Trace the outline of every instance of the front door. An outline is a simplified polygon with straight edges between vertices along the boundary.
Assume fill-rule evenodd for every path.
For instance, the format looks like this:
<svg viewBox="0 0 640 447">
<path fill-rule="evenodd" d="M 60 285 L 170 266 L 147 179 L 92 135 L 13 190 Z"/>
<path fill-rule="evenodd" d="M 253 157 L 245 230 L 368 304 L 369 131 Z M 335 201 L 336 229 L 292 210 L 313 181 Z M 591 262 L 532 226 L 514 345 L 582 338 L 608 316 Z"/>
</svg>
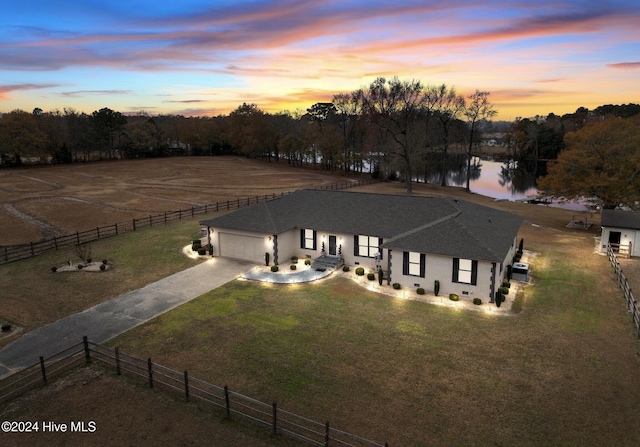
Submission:
<svg viewBox="0 0 640 447">
<path fill-rule="evenodd" d="M 621 232 L 613 231 L 612 230 L 609 234 L 609 238 L 608 243 L 612 246 L 612 250 L 617 253 L 618 252 L 619 252 L 621 237 Z"/>
<path fill-rule="evenodd" d="M 337 237 L 334 235 L 329 235 L 329 247 L 328 254 L 331 256 L 336 256 L 337 254 Z"/>
</svg>

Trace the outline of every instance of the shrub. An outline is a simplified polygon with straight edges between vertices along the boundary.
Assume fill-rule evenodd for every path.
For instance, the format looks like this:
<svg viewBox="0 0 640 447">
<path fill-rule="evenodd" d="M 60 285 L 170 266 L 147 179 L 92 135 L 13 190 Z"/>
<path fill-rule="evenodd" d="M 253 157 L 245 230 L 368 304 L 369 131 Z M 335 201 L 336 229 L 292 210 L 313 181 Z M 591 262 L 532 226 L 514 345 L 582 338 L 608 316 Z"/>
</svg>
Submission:
<svg viewBox="0 0 640 447">
<path fill-rule="evenodd" d="M 500 307 L 502 302 L 504 301 L 504 298 L 500 291 L 496 291 L 495 294 L 495 302 L 497 307 Z"/>
<path fill-rule="evenodd" d="M 396 290 L 399 290 L 401 287 L 402 286 L 398 283 L 393 283 L 392 287 Z"/>
<path fill-rule="evenodd" d="M 457 301 L 459 300 L 459 296 L 458 295 L 454 293 L 450 293 L 449 295 L 449 299 L 453 301 Z"/>
<path fill-rule="evenodd" d="M 440 284 L 439 280 L 435 280 L 434 283 L 434 292 L 437 297 L 440 289 Z"/>
<path fill-rule="evenodd" d="M 309 259 L 305 259 L 304 263 L 305 265 L 309 265 L 311 264 L 311 260 Z"/>
<path fill-rule="evenodd" d="M 344 265 L 343 268 L 343 272 L 348 272 L 350 269 L 350 267 L 346 265 Z"/>
<path fill-rule="evenodd" d="M 505 288 L 509 288 L 511 287 L 511 283 L 507 280 L 504 280 L 502 283 L 502 287 Z"/>
<path fill-rule="evenodd" d="M 367 279 L 370 280 L 375 280 L 375 274 L 373 273 L 368 273 L 367 275 Z"/>
<path fill-rule="evenodd" d="M 77 268 L 80 270 L 84 268 L 84 265 L 80 264 L 79 265 L 78 263 Z"/>
<path fill-rule="evenodd" d="M 265 254 L 265 265 L 268 266 L 270 261 L 270 254 L 271 253 L 267 252 Z"/>
<path fill-rule="evenodd" d="M 197 251 L 200 256 L 202 256 L 206 254 L 206 248 L 204 247 L 199 247 Z"/>
<path fill-rule="evenodd" d="M 382 268 L 379 268 L 378 271 L 378 279 L 379 285 L 382 285 L 384 277 L 384 274 Z"/>
<path fill-rule="evenodd" d="M 501 287 L 497 290 L 503 295 L 508 295 L 509 291 L 509 288 L 507 287 Z"/>
<path fill-rule="evenodd" d="M 271 267 L 271 271 L 273 272 L 277 272 L 278 270 L 278 266 L 276 265 L 272 266 Z"/>
<path fill-rule="evenodd" d="M 425 289 L 423 288 L 418 288 L 416 292 L 417 292 L 418 295 L 424 295 L 425 293 Z"/>
<path fill-rule="evenodd" d="M 355 269 L 355 274 L 359 276 L 363 276 L 365 272 L 364 269 L 365 268 L 359 267 Z"/>
<path fill-rule="evenodd" d="M 298 260 L 298 257 L 296 256 L 292 256 L 291 259 L 291 263 L 293 264 L 297 264 Z"/>
<path fill-rule="evenodd" d="M 106 265 L 105 264 L 101 264 L 103 265 L 100 265 L 100 270 L 103 271 L 106 269 Z"/>
<path fill-rule="evenodd" d="M 103 265 L 106 265 L 108 263 L 107 259 L 103 259 L 102 262 Z"/>
<path fill-rule="evenodd" d="M 297 265 L 293 264 L 291 266 L 290 264 L 290 268 L 291 270 L 295 270 L 297 269 Z"/>
<path fill-rule="evenodd" d="M 193 240 L 192 243 L 192 251 L 198 251 L 198 250 L 201 246 L 201 242 L 198 238 L 198 240 Z"/>
<path fill-rule="evenodd" d="M 53 266 L 52 268 L 51 266 L 51 271 L 55 273 L 57 271 L 57 267 Z"/>
<path fill-rule="evenodd" d="M 86 261 L 87 263 L 91 263 L 92 262 L 92 258 L 89 257 Z"/>
<path fill-rule="evenodd" d="M 473 304 L 476 305 L 480 305 L 482 304 L 482 300 L 479 298 L 474 298 L 473 300 Z"/>
</svg>

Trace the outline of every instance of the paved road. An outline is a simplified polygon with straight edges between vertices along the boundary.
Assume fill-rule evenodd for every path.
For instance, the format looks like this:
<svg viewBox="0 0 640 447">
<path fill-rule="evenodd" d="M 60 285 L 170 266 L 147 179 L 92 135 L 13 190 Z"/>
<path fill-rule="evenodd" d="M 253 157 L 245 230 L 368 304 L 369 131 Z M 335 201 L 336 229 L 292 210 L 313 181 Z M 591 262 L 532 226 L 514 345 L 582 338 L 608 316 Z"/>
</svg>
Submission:
<svg viewBox="0 0 640 447">
<path fill-rule="evenodd" d="M 80 342 L 85 335 L 93 342 L 102 343 L 128 330 L 203 294 L 234 279 L 251 269 L 255 265 L 226 259 L 216 258 L 207 261 L 136 290 L 129 292 L 79 313 L 61 319 L 55 322 L 27 333 L 0 351 L 0 378 L 38 362 L 40 356 L 47 357 Z"/>
</svg>

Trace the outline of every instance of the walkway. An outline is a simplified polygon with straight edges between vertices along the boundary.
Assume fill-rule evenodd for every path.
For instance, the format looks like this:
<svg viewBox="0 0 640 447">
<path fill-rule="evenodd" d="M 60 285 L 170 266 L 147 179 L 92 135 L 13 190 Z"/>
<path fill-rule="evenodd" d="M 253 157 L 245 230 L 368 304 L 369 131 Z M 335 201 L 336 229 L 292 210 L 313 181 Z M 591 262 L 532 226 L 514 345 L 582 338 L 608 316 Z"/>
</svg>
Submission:
<svg viewBox="0 0 640 447">
<path fill-rule="evenodd" d="M 343 259 L 335 257 L 321 256 L 313 261 L 310 266 L 306 265 L 302 262 L 296 264 L 297 270 L 293 271 L 288 264 L 279 265 L 282 272 L 271 272 L 270 267 L 258 266 L 247 272 L 241 277 L 245 279 L 269 283 L 284 284 L 305 283 L 328 277 L 335 269 L 343 264 Z"/>
<path fill-rule="evenodd" d="M 26 333 L 0 351 L 0 378 L 38 362 L 39 356 L 48 357 L 79 342 L 85 334 L 93 342 L 102 343 L 126 331 L 230 281 L 244 273 L 254 265 L 226 259 L 214 258 L 136 290 L 124 294 L 79 313 L 63 318 L 53 323 Z"/>
</svg>

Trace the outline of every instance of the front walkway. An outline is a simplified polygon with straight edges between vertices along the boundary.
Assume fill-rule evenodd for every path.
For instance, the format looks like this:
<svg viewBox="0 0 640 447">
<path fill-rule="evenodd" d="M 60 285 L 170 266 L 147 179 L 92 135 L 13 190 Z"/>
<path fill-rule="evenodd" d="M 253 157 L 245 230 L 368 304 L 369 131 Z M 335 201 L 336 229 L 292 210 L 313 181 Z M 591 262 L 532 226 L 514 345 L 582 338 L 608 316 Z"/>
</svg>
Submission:
<svg viewBox="0 0 640 447">
<path fill-rule="evenodd" d="M 227 259 L 213 258 L 141 288 L 124 294 L 79 313 L 63 318 L 53 323 L 26 333 L 0 351 L 0 378 L 38 362 L 40 356 L 49 357 L 81 341 L 83 336 L 87 336 L 93 342 L 102 343 L 122 333 L 232 280 L 246 272 L 253 265 Z"/>
</svg>

